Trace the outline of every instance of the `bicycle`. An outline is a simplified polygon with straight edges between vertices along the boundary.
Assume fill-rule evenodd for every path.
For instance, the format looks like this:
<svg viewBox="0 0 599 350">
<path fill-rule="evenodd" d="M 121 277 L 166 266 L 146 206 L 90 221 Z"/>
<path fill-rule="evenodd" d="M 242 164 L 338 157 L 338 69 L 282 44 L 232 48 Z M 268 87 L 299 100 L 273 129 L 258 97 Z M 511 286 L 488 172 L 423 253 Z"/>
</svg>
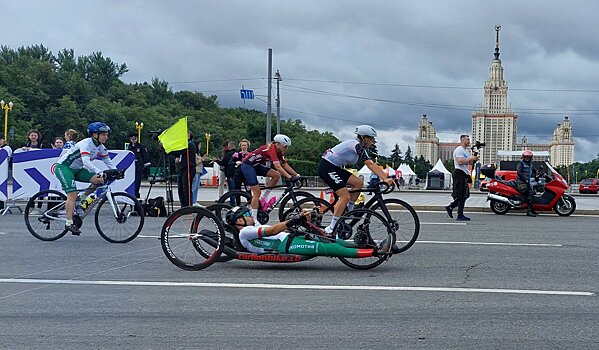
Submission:
<svg viewBox="0 0 599 350">
<path fill-rule="evenodd" d="M 112 192 L 110 185 L 113 181 L 124 178 L 124 171 L 104 171 L 105 184 L 95 187 L 98 196 L 86 207 L 81 216 L 76 211 L 73 216 L 73 222 L 79 229 L 82 225 L 84 218 L 95 210 L 95 227 L 102 238 L 111 243 L 126 243 L 134 239 L 142 230 L 145 218 L 144 211 L 141 204 L 136 198 L 125 192 Z M 24 212 L 25 223 L 30 233 L 35 237 L 43 241 L 54 241 L 64 236 L 69 231 L 65 229 L 66 215 L 66 194 L 56 190 L 45 190 L 37 193 L 29 199 Z M 88 191 L 91 187 L 76 190 L 79 192 Z"/>
<path fill-rule="evenodd" d="M 374 187 L 364 188 L 357 190 L 349 190 L 350 193 L 363 192 L 369 192 L 375 195 L 364 204 L 355 208 L 361 208 L 370 209 L 374 211 L 381 211 L 383 215 L 396 234 L 397 241 L 395 253 L 403 252 L 409 249 L 416 241 L 418 237 L 420 229 L 420 224 L 418 215 L 412 206 L 403 200 L 392 198 L 383 198 L 383 195 L 392 192 L 394 188 L 383 182 Z M 321 207 L 324 214 L 332 215 L 333 209 L 338 200 L 338 196 L 335 194 L 335 199 L 332 204 L 325 200 L 318 198 L 307 200 L 302 199 L 284 214 L 284 218 L 288 217 L 316 204 Z M 337 232 L 340 239 L 348 239 L 352 236 L 343 233 L 339 233 L 336 226 L 334 230 Z"/>
<path fill-rule="evenodd" d="M 337 257 L 342 263 L 351 268 L 364 270 L 373 268 L 388 260 L 392 256 L 391 252 L 384 253 L 378 252 L 378 246 L 384 239 L 395 241 L 395 234 L 382 215 L 369 209 L 355 209 L 342 216 L 339 221 L 349 230 L 354 238 L 353 242 L 336 242 L 347 247 L 356 248 L 354 253 L 350 256 L 321 249 L 312 254 L 303 254 L 289 253 L 289 247 L 294 237 L 298 236 L 305 237 L 313 244 L 329 244 L 335 242 L 335 238 L 329 238 L 313 221 L 309 222 L 298 228 L 289 229 L 290 235 L 287 245 L 283 252 L 272 250 L 262 254 L 252 253 L 246 250 L 238 241 L 239 232 L 223 224 L 221 218 L 206 208 L 196 207 L 188 207 L 175 211 L 165 222 L 161 231 L 161 245 L 164 253 L 171 263 L 183 269 L 195 271 L 206 268 L 216 262 L 221 262 L 233 259 L 248 261 L 255 261 L 279 263 L 291 263 L 309 260 L 318 256 Z M 227 231 L 233 231 L 237 240 L 233 240 L 226 236 Z M 314 212 L 312 217 L 318 219 L 319 214 Z M 352 228 L 346 221 L 355 222 Z"/>
<path fill-rule="evenodd" d="M 304 191 L 296 191 L 303 187 L 307 180 L 305 177 L 300 177 L 299 181 L 295 183 L 291 182 L 287 182 L 281 185 L 267 187 L 262 185 L 260 186 L 261 190 L 271 189 L 284 188 L 283 192 L 271 206 L 263 209 L 262 204 L 259 204 L 257 219 L 259 223 L 264 224 L 268 223 L 269 219 L 269 215 L 278 205 L 279 211 L 279 220 L 282 221 L 284 217 L 284 211 L 290 200 L 294 204 L 298 202 L 299 198 L 315 198 L 311 193 Z M 237 205 L 247 205 L 251 202 L 252 196 L 250 191 L 246 188 L 246 190 L 233 190 L 226 193 L 217 200 L 217 203 L 229 203 L 232 196 L 235 197 L 233 201 Z"/>
</svg>

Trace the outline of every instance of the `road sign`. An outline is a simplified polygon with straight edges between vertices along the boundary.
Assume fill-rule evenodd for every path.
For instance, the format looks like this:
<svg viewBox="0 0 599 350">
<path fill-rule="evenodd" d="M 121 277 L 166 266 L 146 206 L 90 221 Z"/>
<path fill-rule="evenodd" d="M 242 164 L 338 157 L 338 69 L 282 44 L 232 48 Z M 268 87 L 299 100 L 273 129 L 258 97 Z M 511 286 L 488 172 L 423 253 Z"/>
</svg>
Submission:
<svg viewBox="0 0 599 350">
<path fill-rule="evenodd" d="M 240 91 L 241 99 L 246 99 L 253 100 L 254 98 L 254 94 L 253 90 L 245 89 L 241 89 Z"/>
</svg>

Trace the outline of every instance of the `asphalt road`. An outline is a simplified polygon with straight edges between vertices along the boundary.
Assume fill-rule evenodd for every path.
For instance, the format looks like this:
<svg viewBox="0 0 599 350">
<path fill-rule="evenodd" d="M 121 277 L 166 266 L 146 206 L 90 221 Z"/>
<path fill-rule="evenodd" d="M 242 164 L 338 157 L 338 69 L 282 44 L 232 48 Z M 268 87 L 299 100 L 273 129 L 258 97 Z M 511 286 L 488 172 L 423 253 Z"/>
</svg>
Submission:
<svg viewBox="0 0 599 350">
<path fill-rule="evenodd" d="M 142 234 L 131 243 L 120 245 L 107 243 L 96 233 L 91 220 L 85 223 L 81 237 L 67 236 L 55 242 L 38 241 L 28 233 L 20 215 L 0 216 L 0 349 L 80 349 L 301 348 L 351 349 L 364 348 L 451 349 L 599 349 L 599 269 L 598 216 L 574 216 L 563 219 L 552 213 L 531 219 L 519 213 L 502 216 L 484 213 L 471 213 L 472 222 L 459 223 L 438 212 L 420 212 L 422 226 L 420 239 L 412 249 L 369 271 L 353 271 L 335 259 L 322 258 L 291 265 L 237 261 L 215 264 L 203 271 L 191 272 L 178 269 L 164 257 L 157 238 L 164 219 L 148 218 Z"/>
</svg>

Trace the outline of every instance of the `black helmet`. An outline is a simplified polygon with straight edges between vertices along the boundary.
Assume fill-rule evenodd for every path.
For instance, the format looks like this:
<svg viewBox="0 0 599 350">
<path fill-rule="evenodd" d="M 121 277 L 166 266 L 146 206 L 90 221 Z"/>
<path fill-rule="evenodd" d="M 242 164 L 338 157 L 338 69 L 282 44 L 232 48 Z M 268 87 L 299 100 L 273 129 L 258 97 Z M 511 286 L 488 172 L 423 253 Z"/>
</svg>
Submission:
<svg viewBox="0 0 599 350">
<path fill-rule="evenodd" d="M 237 206 L 228 210 L 225 216 L 226 223 L 230 225 L 234 226 L 237 220 L 242 217 L 251 210 L 244 206 Z"/>
</svg>

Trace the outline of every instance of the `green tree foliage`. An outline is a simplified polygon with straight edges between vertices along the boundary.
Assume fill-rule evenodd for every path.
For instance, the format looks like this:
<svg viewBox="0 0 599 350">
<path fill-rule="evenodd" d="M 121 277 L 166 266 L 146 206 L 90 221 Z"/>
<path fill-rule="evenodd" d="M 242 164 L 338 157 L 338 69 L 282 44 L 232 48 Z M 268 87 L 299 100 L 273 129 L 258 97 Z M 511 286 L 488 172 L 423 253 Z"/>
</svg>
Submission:
<svg viewBox="0 0 599 350">
<path fill-rule="evenodd" d="M 427 174 L 432 168 L 432 167 L 431 163 L 427 160 L 426 161 L 422 155 L 421 156 L 416 158 L 414 161 L 414 171 L 416 174 L 418 178 L 426 178 Z"/>
<path fill-rule="evenodd" d="M 403 159 L 400 148 L 396 142 L 389 158 L 389 159 L 392 163 L 392 165 L 396 168 L 401 164 L 403 163 Z"/>
<path fill-rule="evenodd" d="M 413 168 L 414 166 L 414 159 L 412 153 L 411 146 L 410 148 L 409 144 L 404 155 L 404 159 L 403 162 L 407 164 L 411 167 Z"/>
</svg>

